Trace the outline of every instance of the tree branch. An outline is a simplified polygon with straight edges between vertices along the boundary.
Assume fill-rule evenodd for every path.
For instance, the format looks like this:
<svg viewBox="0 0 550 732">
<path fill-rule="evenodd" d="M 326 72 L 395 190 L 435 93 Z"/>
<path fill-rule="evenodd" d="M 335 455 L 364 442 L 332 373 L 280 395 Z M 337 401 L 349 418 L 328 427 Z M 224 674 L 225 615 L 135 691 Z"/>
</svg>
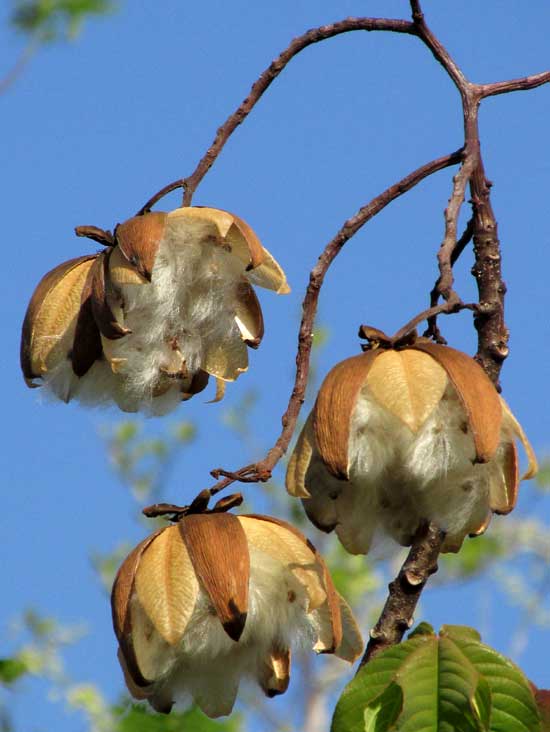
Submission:
<svg viewBox="0 0 550 732">
<path fill-rule="evenodd" d="M 0 79 L 0 95 L 4 94 L 16 81 L 24 71 L 40 44 L 38 40 L 33 40 L 26 45 L 10 71 L 8 71 L 4 77 Z"/>
<path fill-rule="evenodd" d="M 550 83 L 550 70 L 529 76 L 511 80 L 486 84 L 477 85 L 481 98 L 517 91 L 522 91 L 536 88 L 546 83 Z"/>
<path fill-rule="evenodd" d="M 203 156 L 190 176 L 167 186 L 152 196 L 146 204 L 140 209 L 139 214 L 145 213 L 166 194 L 180 187 L 186 187 L 182 205 L 187 206 L 191 205 L 193 196 L 198 186 L 219 155 L 232 133 L 243 122 L 267 89 L 295 56 L 309 46 L 347 32 L 360 31 L 384 31 L 409 34 L 415 34 L 414 24 L 406 20 L 370 18 L 349 18 L 309 30 L 293 40 L 287 48 L 265 69 L 254 83 L 248 95 L 239 106 L 218 129 L 214 141 Z"/>
<path fill-rule="evenodd" d="M 429 322 L 440 314 L 454 314 L 466 309 L 476 311 L 478 306 L 474 303 L 464 303 L 459 300 L 446 302 L 442 304 L 433 306 L 423 311 L 417 315 L 400 328 L 392 338 L 392 341 L 398 341 L 405 337 L 407 334 L 411 333 L 416 326 L 426 319 Z"/>
<path fill-rule="evenodd" d="M 461 95 L 464 126 L 464 147 L 456 152 L 427 164 L 386 190 L 346 221 L 334 238 L 326 245 L 311 273 L 302 307 L 303 313 L 299 331 L 294 386 L 283 418 L 281 435 L 262 461 L 234 472 L 219 469 L 213 472 L 215 478 L 224 477 L 216 485 L 201 492 L 195 500 L 197 504 L 236 481 L 256 482 L 268 480 L 274 467 L 288 449 L 306 393 L 314 323 L 320 291 L 329 267 L 347 241 L 368 221 L 393 200 L 436 171 L 460 162 L 462 166 L 453 179 L 453 188 L 445 214 L 445 234 L 438 252 L 439 277 L 431 293 L 430 308 L 411 320 L 397 335 L 428 318 L 428 332 L 437 339 L 436 315 L 468 308 L 474 310 L 474 323 L 478 333 L 477 359 L 497 387 L 502 363 L 508 352 L 507 344 L 508 334 L 504 321 L 504 295 L 506 290 L 501 274 L 497 226 L 490 200 L 490 183 L 486 178 L 480 149 L 478 110 L 481 99 L 503 93 L 534 88 L 550 81 L 550 71 L 518 79 L 487 84 L 474 84 L 467 79 L 455 61 L 426 24 L 419 0 L 410 0 L 412 22 L 391 19 L 351 18 L 310 30 L 294 40 L 257 79 L 248 96 L 218 129 L 214 141 L 189 177 L 169 184 L 151 198 L 138 213 L 144 213 L 167 193 L 180 187 L 184 188 L 183 206 L 190 206 L 196 189 L 217 158 L 232 133 L 243 122 L 267 89 L 294 57 L 308 46 L 339 34 L 357 30 L 371 31 L 380 30 L 416 35 L 445 70 Z M 390 584 L 387 602 L 374 629 L 361 665 L 385 648 L 399 642 L 411 624 L 415 607 L 429 575 L 435 571 L 444 533 L 431 524 L 420 528 L 398 577 Z M 473 271 L 478 286 L 479 304 L 464 304 L 454 290 L 453 265 L 472 237 L 474 242 L 475 265 Z M 468 183 L 470 187 L 473 216 L 461 238 L 457 241 L 458 219 Z M 437 305 L 440 295 L 446 300 L 445 304 Z"/>
<path fill-rule="evenodd" d="M 464 90 L 469 84 L 463 73 L 456 63 L 444 47 L 431 31 L 425 22 L 424 15 L 421 8 L 419 0 L 411 0 L 410 3 L 416 34 L 430 50 L 437 61 L 443 67 L 462 95 Z"/>
<path fill-rule="evenodd" d="M 263 482 L 269 479 L 275 466 L 287 450 L 293 435 L 301 407 L 304 401 L 308 378 L 314 323 L 320 291 L 328 269 L 345 244 L 360 228 L 394 200 L 410 190 L 425 178 L 445 168 L 459 163 L 462 158 L 462 148 L 452 153 L 434 160 L 420 167 L 390 187 L 363 207 L 352 217 L 346 221 L 335 236 L 325 247 L 310 275 L 310 279 L 302 305 L 302 318 L 299 330 L 295 380 L 287 408 L 282 418 L 283 429 L 278 439 L 262 461 L 234 472 L 218 469 L 212 472 L 214 477 L 226 476 L 209 490 L 213 495 L 234 482 Z"/>
<path fill-rule="evenodd" d="M 458 296 L 453 289 L 454 279 L 451 262 L 452 254 L 457 246 L 457 224 L 460 211 L 464 198 L 466 187 L 476 164 L 476 160 L 474 156 L 465 152 L 466 159 L 458 173 L 453 177 L 453 190 L 447 207 L 445 211 L 445 235 L 437 255 L 440 274 L 437 287 L 440 295 L 447 301 L 451 303 L 459 300 Z"/>
<path fill-rule="evenodd" d="M 415 34 L 414 24 L 404 20 L 369 18 L 348 18 L 341 21 L 309 30 L 302 35 L 294 39 L 291 43 L 270 65 L 260 76 L 253 85 L 249 94 L 237 109 L 218 130 L 212 144 L 198 164 L 194 172 L 185 180 L 185 194 L 183 200 L 183 206 L 190 206 L 195 190 L 216 159 L 227 141 L 236 128 L 243 122 L 272 82 L 276 79 L 293 57 L 309 46 L 316 43 L 341 34 L 353 31 L 387 31 L 400 33 Z"/>
<path fill-rule="evenodd" d="M 185 179 L 179 179 L 166 185 L 150 198 L 139 210 L 136 215 L 139 216 L 149 212 L 154 205 L 165 196 L 171 192 L 185 186 Z"/>
<path fill-rule="evenodd" d="M 456 64 L 425 23 L 419 0 L 410 0 L 413 18 L 418 35 L 447 73 L 460 92 L 463 110 L 465 149 L 463 168 L 456 177 L 453 192 L 446 214 L 446 231 L 443 244 L 438 255 L 440 270 L 440 285 L 442 294 L 452 300 L 454 296 L 448 285 L 453 283 L 450 257 L 456 246 L 456 224 L 462 201 L 465 186 L 469 181 L 473 210 L 473 232 L 475 263 L 472 271 L 477 281 L 479 301 L 474 318 L 474 324 L 478 333 L 478 349 L 475 357 L 500 392 L 499 376 L 502 364 L 508 353 L 508 332 L 504 319 L 504 297 L 506 288 L 502 278 L 500 262 L 500 248 L 497 232 L 497 224 L 490 200 L 490 184 L 486 177 L 480 149 L 478 118 L 479 105 L 483 96 L 535 86 L 548 80 L 545 74 L 524 79 L 485 85 L 476 85 L 468 81 Z"/>
<path fill-rule="evenodd" d="M 359 669 L 381 651 L 400 642 L 405 632 L 412 627 L 414 612 L 422 591 L 431 574 L 437 572 L 437 561 L 445 535 L 438 527 L 431 523 L 421 527 L 416 535 L 408 555 L 397 577 L 389 586 L 389 594 L 379 619 L 370 633 L 370 638 L 364 655 L 359 665 Z"/>
<path fill-rule="evenodd" d="M 448 267 L 452 272 L 452 268 L 472 238 L 474 227 L 473 219 L 470 219 L 462 235 L 450 252 Z M 441 334 L 437 325 L 437 313 L 427 317 L 428 327 L 423 335 L 432 338 L 437 342 L 446 345 L 446 341 Z M 441 295 L 441 278 L 438 278 L 430 293 L 430 308 L 435 308 L 438 304 L 439 298 Z"/>
<path fill-rule="evenodd" d="M 435 160 L 419 168 L 389 188 L 359 210 L 357 214 L 345 222 L 337 234 L 326 246 L 310 275 L 310 279 L 302 307 L 303 313 L 299 331 L 296 374 L 293 390 L 285 413 L 282 418 L 283 429 L 280 436 L 265 458 L 258 466 L 264 472 L 270 472 L 287 450 L 294 431 L 299 413 L 304 400 L 309 372 L 309 365 L 313 336 L 314 323 L 320 291 L 326 274 L 333 261 L 347 241 L 366 223 L 375 216 L 392 201 L 410 190 L 425 178 L 440 170 L 460 162 L 463 150 L 458 150 L 450 154 Z"/>
</svg>

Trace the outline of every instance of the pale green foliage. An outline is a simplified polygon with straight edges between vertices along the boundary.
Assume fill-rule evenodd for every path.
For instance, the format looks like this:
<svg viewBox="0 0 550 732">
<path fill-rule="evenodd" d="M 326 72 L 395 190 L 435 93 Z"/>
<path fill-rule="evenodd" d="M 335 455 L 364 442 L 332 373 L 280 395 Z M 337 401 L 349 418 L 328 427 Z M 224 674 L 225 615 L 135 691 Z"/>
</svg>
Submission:
<svg viewBox="0 0 550 732">
<path fill-rule="evenodd" d="M 6 686 L 10 686 L 29 671 L 26 663 L 21 656 L 16 656 L 9 658 L 0 658 L 0 683 Z"/>
<path fill-rule="evenodd" d="M 16 0 L 11 20 L 14 26 L 19 30 L 27 34 L 37 37 L 42 41 L 46 42 L 58 40 L 62 38 L 74 38 L 79 31 L 85 19 L 89 16 L 95 16 L 104 14 L 112 10 L 114 6 L 111 0 Z"/>
<path fill-rule="evenodd" d="M 115 725 L 113 732 L 182 732 L 186 730 L 194 732 L 238 732 L 242 729 L 240 715 L 233 715 L 229 720 L 219 721 L 214 721 L 204 716 L 196 707 L 181 713 L 173 712 L 168 716 L 162 716 L 149 711 L 142 705 L 121 705 L 113 709 Z"/>
<path fill-rule="evenodd" d="M 539 466 L 539 471 L 536 477 L 535 482 L 540 489 L 547 492 L 550 488 L 550 458 L 544 458 L 541 462 Z"/>
<path fill-rule="evenodd" d="M 128 421 L 104 428 L 104 434 L 110 459 L 115 471 L 124 485 L 130 488 L 133 496 L 137 501 L 154 500 L 158 497 L 169 478 L 170 471 L 174 463 L 182 455 L 182 447 L 190 445 L 196 437 L 196 426 L 190 422 L 185 420 L 170 424 L 161 436 L 149 436 L 145 434 L 143 421 Z"/>
<path fill-rule="evenodd" d="M 496 530 L 496 524 L 485 534 L 474 539 L 466 540 L 459 553 L 442 555 L 438 563 L 443 571 L 436 580 L 444 576 L 445 581 L 471 578 L 486 570 L 489 566 L 506 555 L 509 551 L 502 533 Z"/>
</svg>

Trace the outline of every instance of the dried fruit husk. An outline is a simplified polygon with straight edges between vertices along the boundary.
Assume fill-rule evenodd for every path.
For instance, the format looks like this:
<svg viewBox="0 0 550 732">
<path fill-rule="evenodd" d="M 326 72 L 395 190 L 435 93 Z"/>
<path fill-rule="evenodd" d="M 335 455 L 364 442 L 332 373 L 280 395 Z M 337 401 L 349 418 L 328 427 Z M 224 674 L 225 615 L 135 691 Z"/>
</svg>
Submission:
<svg viewBox="0 0 550 732">
<path fill-rule="evenodd" d="M 235 315 L 235 319 L 243 340 L 250 348 L 258 348 L 264 335 L 264 324 L 262 311 L 257 297 L 253 289 L 249 283 L 243 280 L 238 289 Z"/>
<path fill-rule="evenodd" d="M 117 340 L 132 332 L 120 322 L 114 312 L 109 301 L 115 298 L 109 275 L 109 262 L 114 250 L 104 250 L 97 257 L 92 269 L 91 278 L 91 305 L 94 318 L 98 328 L 102 336 L 111 340 Z"/>
<path fill-rule="evenodd" d="M 247 272 L 247 278 L 253 284 L 269 289 L 274 290 L 279 294 L 287 294 L 290 290 L 284 272 L 280 266 L 268 251 L 261 244 L 257 236 L 250 226 L 239 217 L 224 210 L 205 207 L 183 207 L 170 212 L 168 216 L 168 226 L 177 226 L 181 224 L 195 228 L 197 239 L 214 243 L 232 254 L 241 260 Z"/>
<path fill-rule="evenodd" d="M 22 370 L 28 386 L 35 386 L 33 379 L 41 376 L 69 355 L 72 349 L 74 333 L 81 304 L 81 296 L 90 269 L 94 263 L 97 255 L 88 255 L 70 260 L 59 265 L 45 275 L 36 288 L 29 304 L 23 324 L 20 353 Z"/>
<path fill-rule="evenodd" d="M 95 362 L 102 357 L 102 346 L 100 333 L 93 314 L 92 301 L 92 278 L 97 261 L 90 267 L 81 296 L 81 304 L 77 319 L 71 355 L 72 369 L 75 375 L 80 378 L 86 374 Z"/>
<path fill-rule="evenodd" d="M 336 365 L 326 377 L 318 394 L 314 410 L 313 422 L 315 437 L 319 451 L 329 471 L 336 477 L 345 480 L 349 479 L 349 468 L 348 449 L 352 415 L 360 392 L 364 385 L 371 367 L 381 351 L 372 350 L 360 355 L 349 358 Z"/>
<path fill-rule="evenodd" d="M 168 215 L 163 212 L 150 212 L 143 215 L 131 218 L 115 227 L 115 240 L 122 253 L 131 266 L 143 277 L 150 282 L 159 247 L 165 232 L 166 224 Z"/>
<path fill-rule="evenodd" d="M 210 599 L 224 629 L 232 640 L 238 641 L 244 629 L 248 610 L 248 587 L 250 572 L 250 560 L 247 541 L 237 517 L 231 514 L 186 515 L 179 523 L 178 527 L 186 546 L 197 577 Z"/>
<path fill-rule="evenodd" d="M 465 354 L 451 347 L 427 342 L 417 341 L 412 348 L 426 353 L 436 360 L 445 370 L 457 393 L 466 413 L 469 425 L 472 432 L 476 451 L 476 460 L 481 463 L 488 462 L 493 456 L 500 441 L 500 431 L 502 420 L 502 410 L 500 398 L 492 382 L 479 364 Z"/>
</svg>

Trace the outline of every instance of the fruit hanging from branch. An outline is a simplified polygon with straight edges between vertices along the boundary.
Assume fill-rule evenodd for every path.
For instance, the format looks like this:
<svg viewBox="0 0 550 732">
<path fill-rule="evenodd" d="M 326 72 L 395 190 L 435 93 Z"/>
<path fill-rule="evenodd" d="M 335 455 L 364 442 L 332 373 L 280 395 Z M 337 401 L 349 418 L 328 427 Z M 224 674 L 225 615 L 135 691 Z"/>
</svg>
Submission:
<svg viewBox="0 0 550 732">
<path fill-rule="evenodd" d="M 248 348 L 258 348 L 264 333 L 262 311 L 253 284 L 282 293 L 290 292 L 284 273 L 250 227 L 240 218 L 218 208 L 184 207 L 168 213 L 154 212 L 135 217 L 117 226 L 110 243 L 102 252 L 64 262 L 45 276 L 35 290 L 24 321 L 21 346 L 22 371 L 29 386 L 44 386 L 65 403 L 74 398 L 86 404 L 116 403 L 123 411 L 164 414 L 205 388 L 210 375 L 217 380 L 216 400 L 222 397 L 226 381 L 232 381 L 248 369 Z"/>
</svg>

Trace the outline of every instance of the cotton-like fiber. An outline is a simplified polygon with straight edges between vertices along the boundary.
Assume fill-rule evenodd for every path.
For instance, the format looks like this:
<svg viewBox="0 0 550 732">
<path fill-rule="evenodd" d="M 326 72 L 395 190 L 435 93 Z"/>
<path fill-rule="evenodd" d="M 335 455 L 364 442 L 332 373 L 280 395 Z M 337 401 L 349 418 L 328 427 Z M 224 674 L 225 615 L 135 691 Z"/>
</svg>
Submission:
<svg viewBox="0 0 550 732">
<path fill-rule="evenodd" d="M 401 545 L 410 546 L 422 522 L 433 522 L 446 533 L 443 551 L 458 551 L 465 536 L 481 534 L 487 527 L 492 513 L 509 513 L 516 503 L 519 477 L 516 441 L 523 443 L 530 464 L 525 477 L 530 477 L 536 472 L 536 460 L 523 431 L 478 364 L 458 351 L 420 339 L 418 348 L 370 351 L 336 365 L 322 385 L 313 413 L 308 419 L 290 461 L 286 484 L 290 493 L 301 498 L 308 517 L 319 528 L 328 532 L 335 529 L 344 547 L 353 554 L 368 553 L 377 536 L 389 536 Z"/>
<path fill-rule="evenodd" d="M 23 372 L 29 386 L 44 386 L 52 395 L 66 402 L 75 399 L 87 405 L 117 404 L 123 411 L 162 415 L 204 389 L 210 376 L 217 380 L 216 400 L 224 394 L 220 382 L 233 381 L 248 368 L 248 347 L 257 348 L 263 336 L 263 320 L 260 305 L 251 286 L 252 281 L 281 293 L 289 291 L 282 269 L 260 243 L 253 231 L 240 219 L 218 209 L 188 208 L 165 214 L 157 212 L 135 217 L 115 228 L 115 245 L 99 253 L 63 263 L 43 278 L 31 300 L 23 328 L 21 354 Z"/>
<path fill-rule="evenodd" d="M 163 676 L 156 683 L 155 697 L 170 697 L 184 705 L 190 694 L 207 716 L 217 717 L 231 713 L 241 679 L 256 680 L 261 673 L 265 658 L 273 648 L 285 648 L 312 647 L 316 634 L 316 613 L 307 614 L 308 601 L 305 590 L 289 570 L 264 553 L 251 549 L 249 610 L 244 631 L 238 643 L 228 637 L 203 591 L 199 593 L 188 628 L 178 648 L 172 655 L 172 662 Z M 289 593 L 294 593 L 295 599 L 289 603 Z"/>
<path fill-rule="evenodd" d="M 116 578 L 112 598 L 115 631 L 120 644 L 121 662 L 129 690 L 135 698 L 148 700 L 155 710 L 168 713 L 174 704 L 186 704 L 191 698 L 210 718 L 230 714 L 242 680 L 254 681 L 269 698 L 285 692 L 289 683 L 291 656 L 298 648 L 333 653 L 352 663 L 362 651 L 362 639 L 349 607 L 337 593 L 323 561 L 306 539 L 288 524 L 263 516 L 212 515 L 183 517 L 179 526 L 172 526 L 145 540 L 125 560 Z"/>
</svg>

